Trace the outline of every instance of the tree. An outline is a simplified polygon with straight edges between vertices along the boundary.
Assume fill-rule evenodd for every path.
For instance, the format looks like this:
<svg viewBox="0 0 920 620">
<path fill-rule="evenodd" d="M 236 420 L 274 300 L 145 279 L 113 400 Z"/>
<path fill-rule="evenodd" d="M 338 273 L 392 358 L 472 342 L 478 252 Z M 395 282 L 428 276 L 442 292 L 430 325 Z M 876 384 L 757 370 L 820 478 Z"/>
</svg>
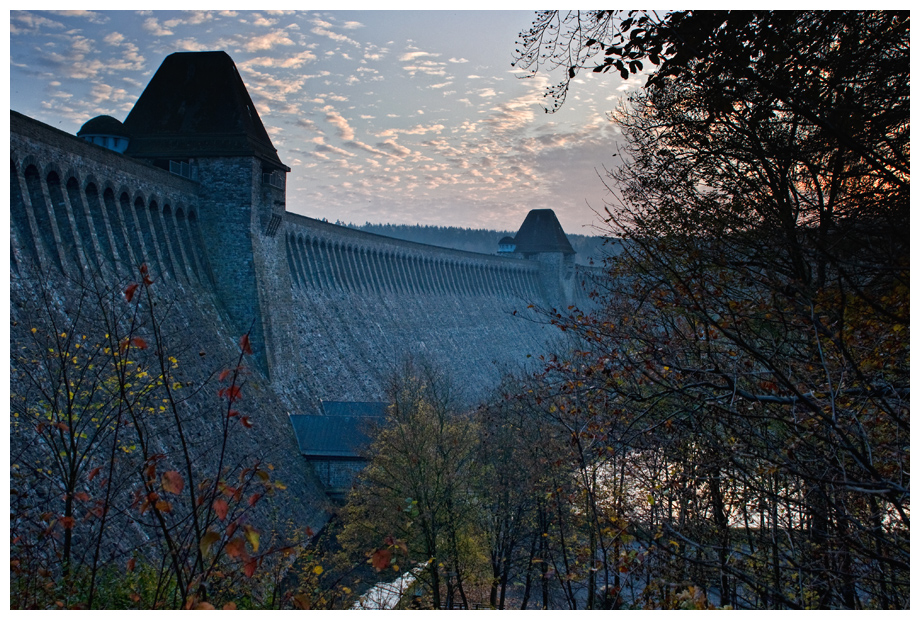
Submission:
<svg viewBox="0 0 920 620">
<path fill-rule="evenodd" d="M 237 359 L 216 378 L 222 385 L 209 400 L 211 433 L 208 441 L 195 441 L 189 427 L 199 421 L 189 405 L 190 398 L 203 397 L 207 380 L 198 385 L 183 379 L 179 360 L 188 352 L 171 341 L 164 317 L 169 315 L 170 300 L 155 295 L 153 278 L 142 264 L 137 282 L 108 284 L 100 277 L 76 284 L 76 293 L 65 297 L 42 276 L 33 279 L 34 296 L 16 306 L 12 344 L 11 511 L 12 600 L 14 607 L 72 606 L 93 608 L 99 606 L 193 607 L 214 605 L 218 589 L 253 575 L 273 555 L 291 555 L 291 547 L 268 548 L 247 517 L 262 498 L 275 490 L 267 468 L 259 459 L 230 450 L 231 438 L 253 424 L 237 410 L 248 372 L 242 360 L 251 353 L 248 334 L 240 338 Z M 124 530 L 137 530 L 146 544 L 128 546 Z"/>
<path fill-rule="evenodd" d="M 369 462 L 346 506 L 346 526 L 341 538 L 344 547 L 362 552 L 369 548 L 376 549 L 369 560 L 377 570 L 400 567 L 394 562 L 402 555 L 411 567 L 425 567 L 418 575 L 430 590 L 434 609 L 442 607 L 442 587 L 447 598 L 444 604 L 449 608 L 454 607 L 453 594 L 458 592 L 462 608 L 470 608 L 464 583 L 469 571 L 465 540 L 469 535 L 475 507 L 470 503 L 470 470 L 475 438 L 472 420 L 459 410 L 453 388 L 446 377 L 428 364 L 407 360 L 392 376 L 387 389 L 389 404 L 386 421 L 370 447 Z"/>
<path fill-rule="evenodd" d="M 894 13 L 674 13 L 666 15 L 542 14 L 525 36 L 523 63 L 561 63 L 568 77 L 553 91 L 560 106 L 571 79 L 599 53 L 594 70 L 618 69 L 624 78 L 642 69 L 641 58 L 660 66 L 630 104 L 613 115 L 626 137 L 623 166 L 610 174 L 611 189 L 623 199 L 606 210 L 611 234 L 626 239 L 624 254 L 613 265 L 604 309 L 595 315 L 555 315 L 554 321 L 585 339 L 569 372 L 591 392 L 608 394 L 608 426 L 632 430 L 619 438 L 647 465 L 636 473 L 647 484 L 651 513 L 633 522 L 633 530 L 675 578 L 718 590 L 722 605 L 786 607 L 901 607 L 907 603 L 909 562 L 909 350 L 907 345 L 909 277 L 907 218 L 909 186 L 909 15 Z M 659 592 L 656 604 L 669 605 L 673 593 Z"/>
</svg>

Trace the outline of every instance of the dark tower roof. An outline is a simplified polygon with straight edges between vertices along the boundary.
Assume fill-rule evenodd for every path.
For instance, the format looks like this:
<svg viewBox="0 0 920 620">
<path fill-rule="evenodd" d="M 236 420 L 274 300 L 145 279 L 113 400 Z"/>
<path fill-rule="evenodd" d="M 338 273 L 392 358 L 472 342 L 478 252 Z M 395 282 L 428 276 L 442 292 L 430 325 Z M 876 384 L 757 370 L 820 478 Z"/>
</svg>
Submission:
<svg viewBox="0 0 920 620">
<path fill-rule="evenodd" d="M 131 143 L 125 154 L 144 159 L 186 159 L 192 157 L 258 156 L 268 168 L 290 170 L 280 160 L 232 59 L 224 52 L 183 52 L 172 54 L 165 59 L 125 120 L 124 126 L 131 136 Z"/>
<path fill-rule="evenodd" d="M 516 252 L 525 254 L 551 252 L 560 252 L 564 254 L 576 254 L 566 236 L 553 210 L 549 209 L 537 209 L 529 212 L 515 238 Z"/>
<path fill-rule="evenodd" d="M 78 137 L 85 135 L 101 135 L 125 137 L 130 137 L 122 123 L 113 117 L 106 115 L 102 115 L 93 118 L 86 122 L 77 133 Z"/>
</svg>

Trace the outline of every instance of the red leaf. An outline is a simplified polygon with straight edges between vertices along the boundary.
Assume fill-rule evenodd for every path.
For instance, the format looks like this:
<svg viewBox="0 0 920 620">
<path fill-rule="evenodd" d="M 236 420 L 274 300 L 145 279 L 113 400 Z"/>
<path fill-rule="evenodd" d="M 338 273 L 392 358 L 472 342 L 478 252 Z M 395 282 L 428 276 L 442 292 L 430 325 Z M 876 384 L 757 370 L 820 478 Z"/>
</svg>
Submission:
<svg viewBox="0 0 920 620">
<path fill-rule="evenodd" d="M 85 502 L 90 500 L 90 496 L 85 492 L 79 492 L 75 494 L 74 495 L 74 499 L 79 500 L 77 501 Z"/>
<path fill-rule="evenodd" d="M 60 522 L 64 528 L 69 530 L 73 528 L 76 522 L 74 517 L 68 517 L 61 517 Z"/>
<path fill-rule="evenodd" d="M 174 494 L 178 494 L 181 493 L 184 487 L 184 480 L 179 472 L 175 471 L 168 471 L 163 474 L 162 479 L 162 486 L 164 491 Z"/>
<path fill-rule="evenodd" d="M 239 386 L 235 385 L 232 385 L 227 388 L 225 393 L 231 403 L 232 402 L 241 399 L 241 390 Z"/>
<path fill-rule="evenodd" d="M 240 346 L 244 354 L 251 355 L 253 354 L 250 344 L 249 334 L 244 334 L 240 340 Z"/>
<path fill-rule="evenodd" d="M 222 382 L 228 377 L 230 373 L 230 369 L 225 369 L 220 373 L 219 377 L 219 381 Z"/>
<path fill-rule="evenodd" d="M 136 291 L 138 287 L 138 283 L 133 283 L 126 288 L 124 292 L 127 302 L 131 302 Z"/>
<path fill-rule="evenodd" d="M 237 606 L 235 603 L 231 601 L 223 605 L 222 609 L 225 610 L 237 610 Z"/>
<path fill-rule="evenodd" d="M 259 500 L 261 498 L 261 494 L 259 493 L 254 493 L 248 500 L 248 505 L 251 507 L 255 505 Z"/>
<path fill-rule="evenodd" d="M 127 564 L 126 568 L 128 572 L 132 572 L 134 570 L 136 563 L 136 558 L 131 557 L 127 563 Z"/>
<path fill-rule="evenodd" d="M 141 274 L 145 275 L 148 274 L 148 268 L 145 262 L 140 265 L 139 271 L 140 269 Z"/>
<path fill-rule="evenodd" d="M 167 501 L 163 500 L 158 500 L 155 505 L 156 509 L 161 512 L 167 513 L 171 512 L 172 508 L 171 504 Z"/>
<path fill-rule="evenodd" d="M 392 552 L 387 548 L 376 550 L 371 559 L 371 564 L 377 571 L 381 571 L 389 566 L 392 555 Z"/>
<path fill-rule="evenodd" d="M 90 471 L 89 475 L 88 476 L 88 481 L 91 481 L 98 475 L 102 468 L 103 467 L 99 466 Z"/>
<path fill-rule="evenodd" d="M 230 418 L 235 417 L 239 415 L 239 412 L 235 410 L 229 410 L 228 413 L 228 418 Z"/>
<path fill-rule="evenodd" d="M 248 416 L 245 416 L 241 418 L 241 422 L 245 428 L 250 428 L 254 425 L 253 424 L 251 420 Z"/>
<path fill-rule="evenodd" d="M 225 520 L 229 509 L 227 502 L 221 498 L 216 498 L 213 503 L 212 506 L 215 512 L 221 521 Z"/>
<path fill-rule="evenodd" d="M 226 545 L 225 549 L 229 557 L 234 558 L 241 558 L 248 559 L 245 548 L 245 539 L 238 537 L 229 541 Z"/>
<path fill-rule="evenodd" d="M 258 562 L 257 558 L 253 558 L 246 563 L 244 567 L 244 572 L 246 576 L 251 578 L 254 574 L 256 570 Z"/>
<path fill-rule="evenodd" d="M 146 349 L 147 345 L 146 341 L 139 337 L 133 337 L 131 340 L 131 344 L 139 349 Z"/>
</svg>

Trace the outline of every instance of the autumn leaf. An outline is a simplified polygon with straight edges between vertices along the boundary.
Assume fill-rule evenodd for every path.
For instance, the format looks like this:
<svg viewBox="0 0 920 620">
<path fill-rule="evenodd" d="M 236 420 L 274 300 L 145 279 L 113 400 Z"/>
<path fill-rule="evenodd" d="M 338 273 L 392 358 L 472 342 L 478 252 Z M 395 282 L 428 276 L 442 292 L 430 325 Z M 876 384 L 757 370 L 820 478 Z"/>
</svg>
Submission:
<svg viewBox="0 0 920 620">
<path fill-rule="evenodd" d="M 60 522 L 65 529 L 69 530 L 73 528 L 76 522 L 74 517 L 67 516 L 60 519 Z"/>
<path fill-rule="evenodd" d="M 259 500 L 261 498 L 261 494 L 259 493 L 255 493 L 249 497 L 248 501 L 248 505 L 251 507 L 255 505 Z"/>
<path fill-rule="evenodd" d="M 212 506 L 219 519 L 222 521 L 226 519 L 229 507 L 226 501 L 221 498 L 216 498 L 213 503 Z"/>
<path fill-rule="evenodd" d="M 148 345 L 145 340 L 139 337 L 133 337 L 131 340 L 131 344 L 135 347 L 139 349 L 146 349 Z"/>
<path fill-rule="evenodd" d="M 212 530 L 208 530 L 202 538 L 199 546 L 200 550 L 203 555 L 207 555 L 210 549 L 215 542 L 219 541 L 220 535 Z"/>
<path fill-rule="evenodd" d="M 235 610 L 237 609 L 237 605 L 233 602 L 232 601 L 227 603 L 221 608 L 224 610 Z"/>
<path fill-rule="evenodd" d="M 378 571 L 385 569 L 389 564 L 393 553 L 388 549 L 384 548 L 376 551 L 371 558 L 371 565 Z"/>
<path fill-rule="evenodd" d="M 211 603 L 205 602 L 199 602 L 194 608 L 194 609 L 199 610 L 214 610 L 215 608 Z"/>
<path fill-rule="evenodd" d="M 256 570 L 258 561 L 255 557 L 247 562 L 244 566 L 244 572 L 247 577 L 252 577 Z"/>
<path fill-rule="evenodd" d="M 156 509 L 161 512 L 167 513 L 171 512 L 172 508 L 171 504 L 165 500 L 160 500 L 155 503 Z"/>
<path fill-rule="evenodd" d="M 85 502 L 90 500 L 90 496 L 85 492 L 78 492 L 74 494 L 74 498 L 78 501 Z"/>
<path fill-rule="evenodd" d="M 138 283 L 133 283 L 126 288 L 124 292 L 125 297 L 127 302 L 131 302 L 136 291 L 138 287 Z"/>
<path fill-rule="evenodd" d="M 239 343 L 242 350 L 244 354 L 251 355 L 253 354 L 250 343 L 249 334 L 244 334 L 241 338 Z"/>
<path fill-rule="evenodd" d="M 245 428 L 252 428 L 253 424 L 250 417 L 246 416 L 245 416 L 240 419 L 240 420 L 242 424 Z"/>
<path fill-rule="evenodd" d="M 225 369 L 220 373 L 219 377 L 219 381 L 222 382 L 226 380 L 230 373 L 230 369 Z"/>
<path fill-rule="evenodd" d="M 227 554 L 230 558 L 241 558 L 248 559 L 245 548 L 245 539 L 238 537 L 229 541 L 225 547 Z"/>
<path fill-rule="evenodd" d="M 310 609 L 310 600 L 308 596 L 304 594 L 298 594 L 292 597 L 292 601 L 297 608 L 304 610 Z"/>
<path fill-rule="evenodd" d="M 184 480 L 179 472 L 175 471 L 166 471 L 162 477 L 162 489 L 168 493 L 177 494 L 181 493 L 184 487 Z"/>
<path fill-rule="evenodd" d="M 133 572 L 136 564 L 136 558 L 133 557 L 128 560 L 126 567 L 127 572 Z"/>
<path fill-rule="evenodd" d="M 88 481 L 91 481 L 98 475 L 102 468 L 103 467 L 99 466 L 90 471 L 88 477 Z"/>
<path fill-rule="evenodd" d="M 258 531 L 251 527 L 250 525 L 246 524 L 244 527 L 244 535 L 246 539 L 250 544 L 252 548 L 254 553 L 258 552 L 259 546 L 259 541 L 260 537 Z"/>
</svg>

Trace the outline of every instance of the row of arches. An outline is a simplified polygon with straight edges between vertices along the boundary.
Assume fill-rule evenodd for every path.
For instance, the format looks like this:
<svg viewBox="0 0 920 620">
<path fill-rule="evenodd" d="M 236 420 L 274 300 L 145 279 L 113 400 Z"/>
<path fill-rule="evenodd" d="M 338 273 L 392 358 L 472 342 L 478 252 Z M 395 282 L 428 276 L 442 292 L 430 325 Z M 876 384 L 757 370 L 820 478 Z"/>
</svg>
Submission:
<svg viewBox="0 0 920 620">
<path fill-rule="evenodd" d="M 364 293 L 481 295 L 496 296 L 513 296 L 534 299 L 540 294 L 535 270 L 494 265 L 481 262 L 452 260 L 445 257 L 422 256 L 393 249 L 370 248 L 290 232 L 287 237 L 287 259 L 294 284 L 302 288 L 325 289 Z"/>
<path fill-rule="evenodd" d="M 52 166 L 40 171 L 39 165 L 28 158 L 18 166 L 11 158 L 11 221 L 15 244 L 13 259 L 27 259 L 45 269 L 55 269 L 63 273 L 100 270 L 121 275 L 136 275 L 139 266 L 146 263 L 151 273 L 183 281 L 203 283 L 210 279 L 195 213 L 186 204 L 159 200 L 108 182 L 98 182 L 92 175 L 80 181 L 75 173 L 62 175 Z"/>
</svg>

